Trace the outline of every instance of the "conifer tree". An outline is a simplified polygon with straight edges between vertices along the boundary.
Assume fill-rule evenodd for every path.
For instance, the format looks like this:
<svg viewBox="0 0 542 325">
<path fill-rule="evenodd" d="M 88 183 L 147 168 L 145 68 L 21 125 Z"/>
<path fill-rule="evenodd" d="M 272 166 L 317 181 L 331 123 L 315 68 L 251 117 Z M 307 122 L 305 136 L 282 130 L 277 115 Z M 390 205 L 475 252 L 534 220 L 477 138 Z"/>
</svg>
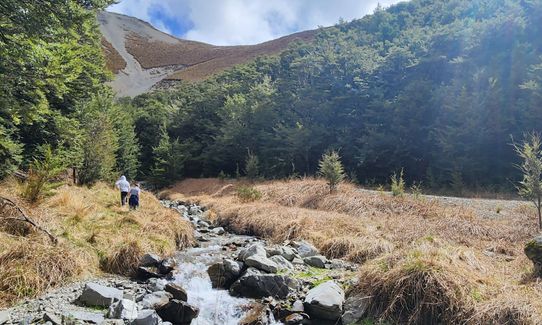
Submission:
<svg viewBox="0 0 542 325">
<path fill-rule="evenodd" d="M 324 154 L 321 159 L 319 163 L 319 175 L 323 177 L 326 180 L 329 187 L 330 193 L 333 193 L 338 185 L 343 181 L 345 177 L 345 173 L 338 152 L 334 151 L 329 152 Z"/>
</svg>

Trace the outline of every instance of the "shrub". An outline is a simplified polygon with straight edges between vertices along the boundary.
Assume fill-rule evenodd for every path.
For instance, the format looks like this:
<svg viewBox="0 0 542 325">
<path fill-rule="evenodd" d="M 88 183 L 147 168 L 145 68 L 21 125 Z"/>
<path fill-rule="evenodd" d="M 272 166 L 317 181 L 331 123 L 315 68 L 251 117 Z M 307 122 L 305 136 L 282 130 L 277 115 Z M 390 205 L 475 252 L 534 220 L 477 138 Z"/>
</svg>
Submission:
<svg viewBox="0 0 542 325">
<path fill-rule="evenodd" d="M 51 194 L 49 192 L 61 184 L 52 182 L 58 175 L 64 171 L 66 165 L 58 152 L 54 153 L 49 145 L 45 145 L 40 148 L 42 159 L 34 158 L 30 166 L 27 180 L 24 182 L 22 194 L 24 198 L 31 202 L 35 202 L 45 195 Z"/>
<path fill-rule="evenodd" d="M 516 167 L 522 172 L 523 178 L 517 187 L 519 194 L 526 199 L 531 200 L 534 204 L 537 210 L 538 216 L 539 229 L 542 229 L 542 148 L 541 150 L 542 141 L 539 134 L 535 133 L 528 134 L 521 145 L 515 144 L 513 145 L 517 154 L 519 155 L 522 160 L 521 164 Z"/>
<path fill-rule="evenodd" d="M 339 184 L 344 180 L 345 176 L 344 169 L 340 160 L 339 154 L 335 151 L 331 151 L 323 155 L 319 163 L 319 175 L 326 179 L 330 192 L 331 193 L 335 191 L 338 184 Z"/>
<path fill-rule="evenodd" d="M 255 180 L 259 175 L 259 161 L 258 157 L 249 150 L 248 153 L 245 163 L 245 171 L 247 178 L 251 180 Z"/>
<path fill-rule="evenodd" d="M 256 189 L 252 187 L 244 186 L 237 188 L 237 195 L 241 202 L 252 202 L 258 200 L 262 197 L 262 193 Z"/>
<path fill-rule="evenodd" d="M 404 194 L 405 190 L 404 173 L 402 168 L 399 174 L 395 173 L 391 176 L 391 191 L 393 196 L 401 196 Z"/>
</svg>

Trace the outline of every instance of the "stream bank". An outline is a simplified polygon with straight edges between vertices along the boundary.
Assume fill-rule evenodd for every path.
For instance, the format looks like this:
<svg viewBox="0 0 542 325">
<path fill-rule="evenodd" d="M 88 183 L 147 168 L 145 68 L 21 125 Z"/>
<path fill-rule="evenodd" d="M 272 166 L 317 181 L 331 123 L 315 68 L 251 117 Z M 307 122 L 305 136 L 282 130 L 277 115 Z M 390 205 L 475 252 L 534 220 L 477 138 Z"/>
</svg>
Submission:
<svg viewBox="0 0 542 325">
<path fill-rule="evenodd" d="M 59 324 L 165 324 L 169 323 L 202 325 L 221 324 L 339 324 L 343 313 L 344 290 L 354 279 L 353 271 L 355 266 L 340 260 L 328 260 L 307 242 L 286 242 L 279 245 L 272 245 L 256 237 L 231 234 L 218 225 L 213 225 L 207 220 L 201 207 L 180 202 L 162 201 L 164 205 L 179 212 L 180 216 L 194 224 L 194 234 L 197 241 L 196 247 L 177 252 L 173 257 L 164 259 L 149 253 L 142 259 L 138 280 L 119 277 L 109 277 L 78 282 L 53 291 L 38 299 L 28 300 L 13 308 L 0 313 L 0 324 L 25 324 L 36 323 Z"/>
</svg>

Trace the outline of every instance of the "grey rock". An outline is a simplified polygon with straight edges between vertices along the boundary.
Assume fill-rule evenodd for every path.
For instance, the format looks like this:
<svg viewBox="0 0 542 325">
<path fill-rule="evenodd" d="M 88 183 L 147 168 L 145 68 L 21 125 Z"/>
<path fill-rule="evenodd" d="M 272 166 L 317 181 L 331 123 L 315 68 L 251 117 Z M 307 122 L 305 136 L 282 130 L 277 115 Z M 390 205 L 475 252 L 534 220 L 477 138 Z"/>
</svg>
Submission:
<svg viewBox="0 0 542 325">
<path fill-rule="evenodd" d="M 161 319 L 158 315 L 155 310 L 149 309 L 144 309 L 139 312 L 138 316 L 133 322 L 134 325 L 156 325 L 160 324 L 162 320 Z"/>
<path fill-rule="evenodd" d="M 281 255 L 273 255 L 275 256 L 271 256 L 269 259 L 274 262 L 278 265 L 279 270 L 290 270 L 294 268 L 292 264 L 285 258 Z"/>
<path fill-rule="evenodd" d="M 109 307 L 114 301 L 123 299 L 123 292 L 120 290 L 111 287 L 107 287 L 96 283 L 87 283 L 80 297 L 79 296 L 79 301 L 87 306 L 94 306 Z"/>
<path fill-rule="evenodd" d="M 114 303 L 110 306 L 108 316 L 111 318 L 116 318 L 120 319 L 133 320 L 137 318 L 138 313 L 138 309 L 136 304 L 133 300 L 123 299 L 122 300 Z"/>
<path fill-rule="evenodd" d="M 235 261 L 228 259 L 224 259 L 222 262 L 216 263 L 210 266 L 207 271 L 211 280 L 213 288 L 227 288 L 240 277 L 243 266 L 243 263 Z"/>
<path fill-rule="evenodd" d="M 161 259 L 158 255 L 149 253 L 145 254 L 144 254 L 141 259 L 139 265 L 145 267 L 153 266 L 157 266 L 160 263 Z"/>
<path fill-rule="evenodd" d="M 11 318 L 10 313 L 7 311 L 0 311 L 0 325 L 10 322 Z"/>
<path fill-rule="evenodd" d="M 343 307 L 344 311 L 342 316 L 343 324 L 348 325 L 358 323 L 364 316 L 369 306 L 370 301 L 370 297 L 364 296 L 349 296 L 346 300 Z"/>
<path fill-rule="evenodd" d="M 168 283 L 165 287 L 165 291 L 171 294 L 173 299 L 180 300 L 186 302 L 187 302 L 188 297 L 186 291 L 180 286 L 176 284 L 172 283 Z"/>
<path fill-rule="evenodd" d="M 105 319 L 103 314 L 99 313 L 88 312 L 82 311 L 71 311 L 63 315 L 69 318 L 84 322 L 99 324 L 103 323 Z"/>
<path fill-rule="evenodd" d="M 61 316 L 50 312 L 46 312 L 43 316 L 43 320 L 47 322 L 47 321 L 50 322 L 55 325 L 59 325 L 62 324 L 62 318 Z M 1 320 L 0 323 L 1 325 Z"/>
<path fill-rule="evenodd" d="M 291 247 L 287 246 L 283 246 L 282 249 L 282 251 L 280 255 L 286 259 L 286 260 L 291 261 L 295 258 L 296 254 L 296 251 Z"/>
<path fill-rule="evenodd" d="M 255 243 L 241 250 L 238 255 L 238 259 L 242 261 L 244 261 L 249 257 L 254 255 L 258 255 L 266 257 L 267 255 L 264 246 L 260 243 Z"/>
<path fill-rule="evenodd" d="M 148 280 L 148 287 L 151 291 L 155 292 L 156 291 L 163 291 L 167 283 L 168 283 L 167 280 L 158 278 L 152 278 Z"/>
<path fill-rule="evenodd" d="M 534 266 L 534 273 L 538 276 L 542 276 L 542 235 L 538 235 L 526 244 L 524 248 L 524 252 L 526 255 L 532 262 Z"/>
<path fill-rule="evenodd" d="M 296 248 L 297 252 L 298 252 L 299 256 L 303 258 L 312 256 L 320 254 L 319 253 L 319 251 L 311 244 L 305 241 L 301 241 L 297 242 L 292 242 L 293 247 Z"/>
<path fill-rule="evenodd" d="M 165 305 L 157 309 L 157 313 L 162 319 L 162 320 L 171 322 L 174 324 L 178 324 L 187 325 L 191 323 L 193 319 L 198 317 L 199 313 L 199 309 L 183 301 L 173 299 Z"/>
<path fill-rule="evenodd" d="M 336 320 L 340 318 L 342 314 L 343 306 L 345 299 L 345 295 L 343 289 L 338 284 L 333 281 L 328 281 L 319 285 L 309 291 L 305 298 L 304 305 L 305 309 L 312 319 Z"/>
<path fill-rule="evenodd" d="M 286 298 L 291 293 L 295 291 L 299 286 L 298 281 L 285 275 L 269 274 L 263 273 L 254 268 L 249 268 L 243 276 L 230 286 L 230 292 L 235 295 L 245 297 L 258 299 L 271 296 L 282 299 Z"/>
<path fill-rule="evenodd" d="M 145 295 L 140 303 L 144 310 L 145 309 L 155 309 L 160 307 L 168 303 L 168 301 L 172 298 L 171 294 L 164 291 L 158 291 Z"/>
<path fill-rule="evenodd" d="M 325 268 L 328 261 L 326 257 L 321 255 L 314 255 L 316 256 L 305 257 L 303 260 L 307 265 L 312 266 L 318 268 Z"/>
<path fill-rule="evenodd" d="M 300 313 L 304 312 L 304 306 L 302 301 L 300 300 L 296 300 L 293 304 L 291 310 L 291 311 Z"/>
<path fill-rule="evenodd" d="M 265 254 L 255 254 L 248 257 L 244 260 L 246 265 L 250 267 L 254 267 L 260 270 L 271 273 L 275 273 L 278 271 L 279 267 L 274 261 L 268 258 L 267 258 Z"/>
<path fill-rule="evenodd" d="M 211 232 L 217 235 L 222 235 L 226 232 L 225 231 L 223 227 L 216 227 L 211 230 Z"/>
</svg>

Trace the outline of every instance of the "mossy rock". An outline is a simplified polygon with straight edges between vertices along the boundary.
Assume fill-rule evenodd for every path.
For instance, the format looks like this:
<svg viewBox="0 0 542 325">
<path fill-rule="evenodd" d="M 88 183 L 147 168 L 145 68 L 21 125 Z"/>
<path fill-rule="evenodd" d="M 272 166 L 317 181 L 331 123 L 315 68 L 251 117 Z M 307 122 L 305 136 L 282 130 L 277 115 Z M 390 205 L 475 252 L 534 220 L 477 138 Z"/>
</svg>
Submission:
<svg viewBox="0 0 542 325">
<path fill-rule="evenodd" d="M 542 236 L 537 236 L 525 245 L 524 251 L 527 257 L 532 261 L 534 265 L 535 271 L 538 275 L 542 275 Z"/>
</svg>

